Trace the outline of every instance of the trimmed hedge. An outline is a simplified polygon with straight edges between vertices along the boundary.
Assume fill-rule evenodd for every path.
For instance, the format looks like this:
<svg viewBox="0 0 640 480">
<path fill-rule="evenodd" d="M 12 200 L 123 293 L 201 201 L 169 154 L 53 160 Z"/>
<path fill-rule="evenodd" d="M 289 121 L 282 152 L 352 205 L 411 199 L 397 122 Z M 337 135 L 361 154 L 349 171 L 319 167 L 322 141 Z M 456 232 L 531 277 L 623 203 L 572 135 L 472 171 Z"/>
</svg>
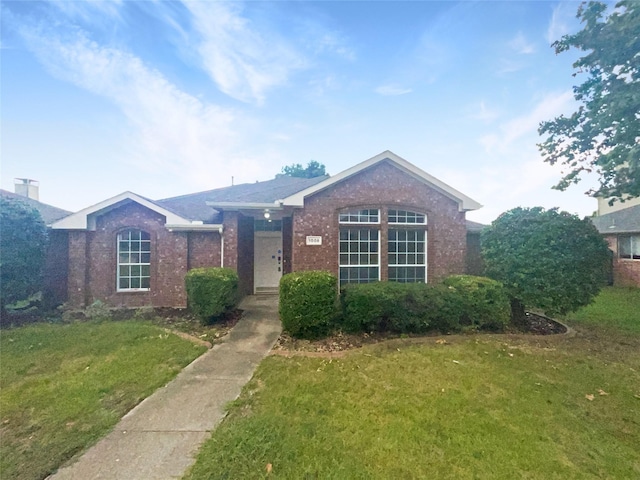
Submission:
<svg viewBox="0 0 640 480">
<path fill-rule="evenodd" d="M 237 273 L 233 270 L 226 268 L 196 268 L 189 271 L 185 276 L 185 280 L 188 303 L 188 308 L 200 317 L 201 321 L 205 324 L 210 323 L 218 317 L 235 308 L 239 300 L 238 285 L 239 281 Z"/>
<path fill-rule="evenodd" d="M 331 327 L 336 314 L 336 302 L 338 287 L 337 278 L 329 272 L 321 271 L 306 271 L 287 274 L 281 278 L 280 285 L 279 311 L 283 329 L 294 337 L 309 338 L 314 338 L 326 335 Z"/>
<path fill-rule="evenodd" d="M 452 291 L 441 285 L 430 285 L 419 283 L 376 282 L 367 284 L 346 285 L 341 292 L 342 320 L 341 325 L 346 331 L 353 332 L 389 331 L 399 333 L 423 333 L 431 329 L 446 331 L 457 329 L 462 312 L 461 306 L 455 301 Z"/>
<path fill-rule="evenodd" d="M 347 332 L 360 332 L 385 331 L 397 333 L 424 333 L 430 330 L 438 330 L 442 332 L 457 331 L 467 326 L 475 328 L 492 329 L 496 330 L 504 328 L 510 321 L 510 303 L 502 284 L 487 278 L 464 275 L 448 277 L 442 284 L 381 282 L 348 285 L 343 288 L 340 295 L 342 312 L 341 327 Z"/>
<path fill-rule="evenodd" d="M 460 321 L 462 325 L 484 329 L 501 330 L 510 322 L 511 308 L 509 298 L 502 283 L 488 278 L 469 275 L 453 275 L 444 279 L 443 284 L 454 289 L 463 309 L 463 314 Z"/>
</svg>

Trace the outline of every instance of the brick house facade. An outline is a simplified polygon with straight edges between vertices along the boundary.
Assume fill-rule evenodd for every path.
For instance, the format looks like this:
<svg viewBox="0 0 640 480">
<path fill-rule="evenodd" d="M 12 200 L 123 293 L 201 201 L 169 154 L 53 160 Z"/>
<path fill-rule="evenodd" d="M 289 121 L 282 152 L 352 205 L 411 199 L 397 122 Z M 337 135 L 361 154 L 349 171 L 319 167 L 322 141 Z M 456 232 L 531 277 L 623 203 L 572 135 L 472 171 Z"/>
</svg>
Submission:
<svg viewBox="0 0 640 480">
<path fill-rule="evenodd" d="M 394 154 L 387 151 L 334 176 L 303 179 L 279 176 L 270 181 L 235 186 L 155 201 L 127 192 L 53 223 L 60 270 L 66 272 L 66 280 L 57 286 L 58 299 L 76 307 L 86 307 L 97 299 L 113 307 L 165 306 L 186 307 L 184 276 L 190 268 L 223 266 L 237 270 L 243 294 L 276 291 L 281 274 L 304 270 L 327 270 L 339 276 L 342 283 L 394 279 L 398 281 L 436 281 L 449 274 L 464 273 L 467 244 L 466 211 L 480 208 L 479 204 Z"/>
</svg>

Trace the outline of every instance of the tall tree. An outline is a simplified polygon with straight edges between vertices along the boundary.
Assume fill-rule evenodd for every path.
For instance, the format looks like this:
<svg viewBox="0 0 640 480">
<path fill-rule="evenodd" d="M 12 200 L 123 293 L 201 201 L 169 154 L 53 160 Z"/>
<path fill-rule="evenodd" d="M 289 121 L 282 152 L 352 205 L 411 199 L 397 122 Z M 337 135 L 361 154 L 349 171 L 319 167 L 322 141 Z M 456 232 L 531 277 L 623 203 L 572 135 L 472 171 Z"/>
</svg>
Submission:
<svg viewBox="0 0 640 480">
<path fill-rule="evenodd" d="M 308 178 L 312 178 L 320 176 L 327 175 L 324 165 L 312 159 L 305 168 L 300 164 L 293 164 L 282 168 L 282 173 L 288 176 L 295 177 Z"/>
<path fill-rule="evenodd" d="M 17 301 L 26 299 L 41 290 L 42 284 L 42 271 L 44 266 L 47 237 L 46 227 L 38 211 L 18 200 L 0 197 L 0 278 L 1 282 L 0 301 L 0 310 L 3 314 L 5 307 Z"/>
<path fill-rule="evenodd" d="M 557 54 L 574 48 L 587 53 L 572 64 L 576 70 L 573 76 L 586 73 L 587 79 L 580 85 L 574 87 L 574 97 L 580 104 L 578 110 L 568 117 L 562 116 L 540 123 L 539 134 L 547 136 L 546 140 L 538 146 L 545 161 L 553 165 L 558 163 L 565 167 L 562 180 L 553 188 L 564 191 L 569 185 L 579 183 L 583 172 L 596 172 L 599 176 L 600 186 L 586 193 L 607 198 L 621 199 L 640 196 L 640 3 L 636 0 L 625 0 L 617 3 L 612 13 L 606 14 L 607 4 L 592 1 L 579 7 L 577 16 L 585 26 L 577 33 L 565 36 L 551 45 Z"/>
</svg>

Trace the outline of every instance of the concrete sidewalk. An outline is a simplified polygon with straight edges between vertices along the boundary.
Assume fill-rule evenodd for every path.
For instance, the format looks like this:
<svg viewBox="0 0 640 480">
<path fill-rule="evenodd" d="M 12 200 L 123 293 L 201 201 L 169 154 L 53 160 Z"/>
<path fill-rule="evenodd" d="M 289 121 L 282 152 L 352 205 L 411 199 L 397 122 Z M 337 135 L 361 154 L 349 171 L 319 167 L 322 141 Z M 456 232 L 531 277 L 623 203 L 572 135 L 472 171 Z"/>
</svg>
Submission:
<svg viewBox="0 0 640 480">
<path fill-rule="evenodd" d="M 67 479 L 82 480 L 100 479 L 145 480 L 180 478 L 193 463 L 200 446 L 225 416 L 224 406 L 237 397 L 259 363 L 269 351 L 279 336 L 281 329 L 278 313 L 278 296 L 247 296 L 239 306 L 246 312 L 223 343 L 215 346 L 185 368 L 173 381 L 158 390 L 123 417 L 113 431 L 86 452 L 74 463 L 61 469 L 48 479 L 59 480 Z"/>
</svg>

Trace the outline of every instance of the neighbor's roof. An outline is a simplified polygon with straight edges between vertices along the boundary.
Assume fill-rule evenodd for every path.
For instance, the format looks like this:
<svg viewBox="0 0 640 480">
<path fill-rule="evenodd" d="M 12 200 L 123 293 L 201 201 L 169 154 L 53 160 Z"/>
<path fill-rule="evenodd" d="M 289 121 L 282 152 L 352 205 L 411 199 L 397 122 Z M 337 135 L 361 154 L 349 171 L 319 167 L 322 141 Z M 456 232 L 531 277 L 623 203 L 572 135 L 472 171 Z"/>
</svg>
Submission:
<svg viewBox="0 0 640 480">
<path fill-rule="evenodd" d="M 601 234 L 635 233 L 640 231 L 640 205 L 636 205 L 631 207 L 630 207 L 596 217 L 592 217 L 591 220 Z"/>
<path fill-rule="evenodd" d="M 0 195 L 7 198 L 18 200 L 29 206 L 38 210 L 45 224 L 48 226 L 54 222 L 71 214 L 72 212 L 52 206 L 30 198 L 2 189 L 0 189 Z"/>
<path fill-rule="evenodd" d="M 274 179 L 260 182 L 243 184 L 169 198 L 157 201 L 158 204 L 166 207 L 185 217 L 209 222 L 214 221 L 217 213 L 214 209 L 217 203 L 223 205 L 232 203 L 243 204 L 275 204 L 280 200 L 324 180 L 329 176 L 321 176 L 313 178 L 301 178 L 279 175 Z"/>
<path fill-rule="evenodd" d="M 480 233 L 487 225 L 476 222 L 470 221 L 471 220 L 466 220 L 466 226 L 467 232 L 472 233 Z"/>
<path fill-rule="evenodd" d="M 392 152 L 387 150 L 336 175 L 328 178 L 301 191 L 295 192 L 288 197 L 284 198 L 283 205 L 303 206 L 305 198 L 332 186 L 333 185 L 357 174 L 379 163 L 388 162 L 401 170 L 422 182 L 437 190 L 446 196 L 456 201 L 460 211 L 466 211 L 479 209 L 482 205 L 474 200 L 415 166 Z"/>
</svg>

